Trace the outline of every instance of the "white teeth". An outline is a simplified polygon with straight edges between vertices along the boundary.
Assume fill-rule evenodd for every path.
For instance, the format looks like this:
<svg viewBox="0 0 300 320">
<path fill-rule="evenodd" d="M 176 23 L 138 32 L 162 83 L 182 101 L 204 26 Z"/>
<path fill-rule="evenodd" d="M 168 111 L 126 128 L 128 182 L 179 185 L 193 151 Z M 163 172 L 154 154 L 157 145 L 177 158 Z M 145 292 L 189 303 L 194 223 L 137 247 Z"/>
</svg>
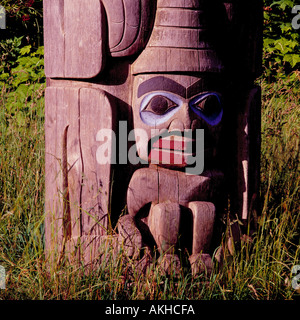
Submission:
<svg viewBox="0 0 300 320">
<path fill-rule="evenodd" d="M 162 140 L 169 141 L 167 140 L 177 141 L 190 142 L 195 141 L 194 139 L 187 137 L 183 136 L 171 135 L 172 136 L 168 136 L 161 139 Z"/>
<path fill-rule="evenodd" d="M 172 136 L 174 135 L 166 137 L 165 137 L 158 140 L 153 143 L 152 148 L 155 148 L 169 150 L 177 150 L 181 152 L 184 151 L 192 151 L 192 144 L 195 140 L 188 137 Z"/>
</svg>

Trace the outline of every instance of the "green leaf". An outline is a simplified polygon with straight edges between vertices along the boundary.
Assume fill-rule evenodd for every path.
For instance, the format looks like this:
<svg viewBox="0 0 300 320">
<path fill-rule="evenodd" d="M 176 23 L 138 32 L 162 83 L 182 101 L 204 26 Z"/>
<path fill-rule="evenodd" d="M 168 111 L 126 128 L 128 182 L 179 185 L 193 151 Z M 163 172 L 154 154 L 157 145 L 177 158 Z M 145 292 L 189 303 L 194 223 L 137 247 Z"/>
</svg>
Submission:
<svg viewBox="0 0 300 320">
<path fill-rule="evenodd" d="M 291 65 L 293 68 L 298 64 L 300 63 L 300 55 L 298 54 L 293 54 L 292 56 L 292 60 Z"/>
<path fill-rule="evenodd" d="M 36 57 L 31 57 L 28 62 L 30 65 L 38 65 L 40 60 L 40 58 Z"/>
<path fill-rule="evenodd" d="M 280 28 L 282 32 L 283 33 L 287 33 L 289 31 L 293 30 L 292 25 L 291 27 L 291 23 L 282 23 L 280 26 Z"/>
<path fill-rule="evenodd" d="M 284 11 L 287 7 L 291 8 L 295 5 L 294 2 L 295 1 L 287 0 L 281 0 L 277 1 L 274 1 L 271 5 L 271 7 L 278 5 L 280 6 L 278 7 Z"/>
<path fill-rule="evenodd" d="M 44 46 L 42 46 L 38 47 L 38 48 L 34 54 L 35 55 L 39 55 L 43 56 L 44 54 Z"/>
<path fill-rule="evenodd" d="M 283 61 L 290 63 L 291 67 L 294 68 L 299 62 L 300 64 L 300 55 L 298 54 L 288 54 L 283 57 Z"/>
<path fill-rule="evenodd" d="M 18 94 L 20 99 L 24 101 L 25 101 L 26 97 L 27 99 L 28 93 L 28 85 L 24 84 L 20 84 L 16 90 L 16 91 L 14 92 Z"/>
<path fill-rule="evenodd" d="M 15 37 L 13 41 L 14 45 L 14 46 L 19 47 L 21 45 L 23 36 L 19 37 L 20 38 L 16 37 Z"/>
<path fill-rule="evenodd" d="M 269 38 L 265 38 L 264 41 L 264 46 L 267 46 L 274 45 L 274 39 Z"/>
<path fill-rule="evenodd" d="M 264 20 L 270 20 L 270 15 L 265 11 L 263 12 L 264 18 Z"/>
<path fill-rule="evenodd" d="M 28 81 L 29 77 L 29 76 L 28 72 L 27 72 L 23 70 L 22 71 L 16 72 L 14 75 L 14 80 L 12 82 L 13 86 L 17 87 L 22 83 L 24 83 Z"/>
<path fill-rule="evenodd" d="M 275 48 L 283 55 L 288 54 L 286 53 L 291 53 L 293 51 L 295 44 L 296 43 L 292 41 L 285 38 L 281 38 L 281 39 L 275 41 Z"/>
<path fill-rule="evenodd" d="M 20 53 L 22 56 L 26 54 L 29 54 L 32 46 L 30 45 L 28 45 L 20 49 Z"/>
<path fill-rule="evenodd" d="M 0 76 L 0 80 L 7 80 L 9 77 L 9 73 L 2 73 Z"/>
<path fill-rule="evenodd" d="M 18 64 L 19 62 L 19 66 L 22 65 L 20 66 L 25 66 L 29 64 L 30 64 L 30 60 L 31 58 L 27 56 L 28 57 L 21 57 L 17 59 Z"/>
</svg>

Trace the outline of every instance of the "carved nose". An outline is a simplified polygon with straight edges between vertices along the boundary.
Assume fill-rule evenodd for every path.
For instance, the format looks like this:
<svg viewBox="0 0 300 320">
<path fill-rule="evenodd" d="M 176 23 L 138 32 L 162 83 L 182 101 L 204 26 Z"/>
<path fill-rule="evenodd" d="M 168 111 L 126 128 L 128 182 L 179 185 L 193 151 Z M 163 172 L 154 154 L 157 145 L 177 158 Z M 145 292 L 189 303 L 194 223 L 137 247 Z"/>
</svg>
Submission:
<svg viewBox="0 0 300 320">
<path fill-rule="evenodd" d="M 170 123 L 169 128 L 169 132 L 174 131 L 178 131 L 183 132 L 184 130 L 184 125 L 182 121 L 177 118 L 175 119 Z"/>
<path fill-rule="evenodd" d="M 192 118 L 191 120 L 191 118 L 189 106 L 186 104 L 184 104 L 181 108 L 176 114 L 176 116 L 172 121 L 169 126 L 169 131 L 179 131 L 183 132 L 184 130 L 191 129 Z"/>
</svg>

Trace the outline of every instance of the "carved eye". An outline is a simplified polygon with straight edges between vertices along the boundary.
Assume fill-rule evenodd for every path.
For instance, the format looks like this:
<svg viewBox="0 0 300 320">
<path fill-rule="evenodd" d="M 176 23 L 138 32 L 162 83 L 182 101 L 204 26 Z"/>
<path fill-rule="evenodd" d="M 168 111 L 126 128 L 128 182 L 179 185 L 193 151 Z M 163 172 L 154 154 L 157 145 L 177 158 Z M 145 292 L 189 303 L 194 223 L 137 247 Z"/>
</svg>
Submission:
<svg viewBox="0 0 300 320">
<path fill-rule="evenodd" d="M 161 95 L 157 95 L 159 96 L 154 96 L 149 102 L 143 111 L 147 111 L 157 115 L 163 115 L 175 107 L 179 106 L 174 102 L 166 97 Z"/>
<path fill-rule="evenodd" d="M 145 96 L 141 102 L 140 107 L 140 117 L 142 121 L 146 124 L 150 126 L 156 126 L 161 124 L 169 120 L 180 108 L 182 104 L 182 99 L 175 94 L 167 92 L 151 92 Z"/>
<path fill-rule="evenodd" d="M 200 110 L 205 116 L 210 117 L 216 114 L 220 113 L 221 109 L 221 105 L 219 99 L 214 95 L 209 95 L 209 96 L 202 100 L 201 100 L 193 105 L 196 109 Z"/>
<path fill-rule="evenodd" d="M 192 109 L 197 115 L 203 119 L 208 123 L 213 126 L 218 124 L 221 120 L 223 115 L 223 110 L 220 98 L 218 94 L 216 93 L 209 93 L 195 97 L 193 100 L 191 100 L 189 104 Z"/>
</svg>

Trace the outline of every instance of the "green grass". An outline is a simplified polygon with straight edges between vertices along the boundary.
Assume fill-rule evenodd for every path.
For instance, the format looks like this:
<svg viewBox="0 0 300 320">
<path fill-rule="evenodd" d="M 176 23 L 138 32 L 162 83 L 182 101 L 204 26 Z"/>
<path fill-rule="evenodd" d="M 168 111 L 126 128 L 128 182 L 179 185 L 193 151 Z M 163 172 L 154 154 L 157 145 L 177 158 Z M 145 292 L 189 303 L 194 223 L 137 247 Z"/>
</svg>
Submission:
<svg viewBox="0 0 300 320">
<path fill-rule="evenodd" d="M 0 113 L 0 265 L 6 268 L 6 290 L 0 290 L 0 299 L 175 299 L 293 299 L 300 296 L 291 286 L 292 275 L 291 270 L 294 265 L 300 264 L 299 257 L 300 250 L 299 235 L 300 209 L 299 190 L 300 186 L 299 157 L 300 110 L 298 104 L 300 100 L 300 81 L 298 73 L 298 81 L 267 84 L 262 80 L 263 98 L 262 118 L 261 193 L 263 204 L 263 210 L 258 222 L 258 229 L 251 242 L 244 242 L 232 257 L 225 249 L 226 258 L 222 269 L 216 264 L 210 277 L 203 275 L 194 278 L 185 270 L 178 277 L 164 276 L 155 268 L 149 270 L 147 274 L 142 276 L 131 266 L 131 262 L 121 251 L 115 260 L 111 259 L 92 274 L 85 274 L 81 266 L 60 266 L 50 274 L 47 270 L 43 243 L 44 221 L 44 133 L 42 112 L 34 112 L 38 108 L 42 108 L 42 102 L 33 96 L 26 100 L 26 108 L 17 110 L 11 115 L 5 108 L 8 89 L 3 88 L 0 97 L 1 108 Z M 225 233 L 223 242 L 227 243 Z"/>
</svg>

